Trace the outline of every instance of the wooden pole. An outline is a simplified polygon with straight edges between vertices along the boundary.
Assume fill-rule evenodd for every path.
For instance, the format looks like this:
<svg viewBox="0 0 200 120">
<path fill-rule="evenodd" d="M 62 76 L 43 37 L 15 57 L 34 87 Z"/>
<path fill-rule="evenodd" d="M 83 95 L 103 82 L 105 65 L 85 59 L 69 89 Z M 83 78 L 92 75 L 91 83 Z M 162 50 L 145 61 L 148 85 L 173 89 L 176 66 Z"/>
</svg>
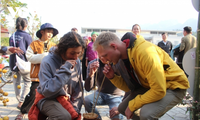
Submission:
<svg viewBox="0 0 200 120">
<path fill-rule="evenodd" d="M 200 104 L 200 11 L 198 17 L 197 33 L 197 42 L 196 55 L 196 59 L 195 74 L 194 86 L 193 97 L 194 101 L 193 106 L 194 110 L 193 108 L 192 115 L 192 120 L 199 120 L 200 113 L 199 109 L 200 107 L 199 102 Z M 199 12 L 200 10 L 200 3 L 199 5 Z"/>
</svg>

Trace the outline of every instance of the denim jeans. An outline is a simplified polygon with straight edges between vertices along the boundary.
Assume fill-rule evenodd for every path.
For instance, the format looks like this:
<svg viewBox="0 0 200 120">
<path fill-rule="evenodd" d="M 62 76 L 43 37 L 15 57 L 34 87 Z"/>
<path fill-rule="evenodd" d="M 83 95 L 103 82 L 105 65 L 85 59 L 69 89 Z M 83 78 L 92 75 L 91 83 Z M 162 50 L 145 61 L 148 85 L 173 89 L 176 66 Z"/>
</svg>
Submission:
<svg viewBox="0 0 200 120">
<path fill-rule="evenodd" d="M 118 107 L 118 106 L 122 101 L 123 96 L 112 95 L 110 94 L 100 92 L 96 106 L 101 105 L 107 105 L 109 106 L 109 110 L 110 110 L 114 107 Z M 85 107 L 86 111 L 90 113 L 91 111 L 92 113 L 93 101 L 94 97 L 94 93 L 91 94 L 85 97 Z M 98 118 L 102 119 L 101 118 L 101 117 L 96 107 L 95 108 L 94 113 L 98 114 Z M 124 117 L 120 114 L 115 116 L 112 118 L 117 118 L 121 119 Z M 96 102 L 97 96 L 99 92 L 96 92 L 95 95 L 95 99 L 94 103 Z"/>
</svg>

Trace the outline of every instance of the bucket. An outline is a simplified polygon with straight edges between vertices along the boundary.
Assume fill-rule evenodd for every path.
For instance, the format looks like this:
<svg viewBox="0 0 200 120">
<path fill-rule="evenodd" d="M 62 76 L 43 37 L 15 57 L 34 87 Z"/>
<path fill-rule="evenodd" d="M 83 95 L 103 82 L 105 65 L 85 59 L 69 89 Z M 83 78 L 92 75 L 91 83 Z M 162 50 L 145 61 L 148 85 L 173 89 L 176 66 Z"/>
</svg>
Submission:
<svg viewBox="0 0 200 120">
<path fill-rule="evenodd" d="M 83 120 L 98 120 L 97 117 L 98 119 L 98 115 L 95 113 L 83 113 Z"/>
</svg>

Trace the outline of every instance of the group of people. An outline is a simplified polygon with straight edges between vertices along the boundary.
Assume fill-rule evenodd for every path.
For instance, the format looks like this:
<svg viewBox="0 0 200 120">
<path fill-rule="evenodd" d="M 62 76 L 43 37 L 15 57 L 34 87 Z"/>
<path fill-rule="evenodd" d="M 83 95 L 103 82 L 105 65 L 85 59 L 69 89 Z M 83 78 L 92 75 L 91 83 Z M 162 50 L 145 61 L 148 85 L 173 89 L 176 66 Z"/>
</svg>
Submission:
<svg viewBox="0 0 200 120">
<path fill-rule="evenodd" d="M 184 70 L 183 67 L 182 63 L 183 59 L 183 57 L 187 51 L 191 49 L 196 47 L 197 46 L 197 42 L 196 37 L 192 35 L 192 28 L 188 26 L 185 26 L 183 29 L 183 33 L 184 37 L 182 37 L 181 41 L 178 45 L 173 48 L 173 46 L 171 42 L 167 40 L 167 33 L 162 33 L 162 41 L 160 41 L 157 45 L 163 49 L 164 51 L 170 55 L 172 59 L 176 61 L 176 62 L 181 69 Z M 187 73 L 185 73 L 187 77 L 188 77 Z M 177 59 L 175 60 L 175 56 Z"/>
<path fill-rule="evenodd" d="M 9 40 L 9 45 L 13 47 L 13 48 L 17 48 L 22 51 L 21 54 L 11 54 L 10 56 L 9 65 L 10 63 L 10 68 L 13 72 L 13 73 L 17 75 L 17 78 L 13 78 L 13 83 L 16 97 L 19 103 L 17 107 L 20 111 L 20 115 L 17 115 L 16 120 L 20 120 L 23 119 L 24 114 L 28 113 L 30 109 L 34 102 L 36 93 L 35 90 L 38 86 L 40 81 L 38 76 L 40 68 L 40 64 L 43 58 L 48 55 L 49 50 L 51 47 L 57 45 L 48 40 L 50 40 L 50 39 L 58 34 L 58 30 L 53 27 L 50 23 L 47 23 L 43 24 L 37 32 L 36 35 L 39 39 L 39 40 L 32 41 L 32 38 L 26 31 L 28 23 L 27 19 L 25 18 L 18 17 L 16 21 L 16 32 L 12 34 L 12 35 Z M 16 65 L 16 55 L 18 55 L 22 60 L 31 62 L 31 67 L 30 72 L 25 73 L 20 71 Z M 23 79 L 24 85 L 22 90 L 17 88 L 17 86 L 21 84 L 21 78 Z"/>
<path fill-rule="evenodd" d="M 19 102 L 17 107 L 21 112 L 16 116 L 16 120 L 23 120 L 24 114 L 28 113 L 29 120 L 49 119 L 50 120 L 81 120 L 81 108 L 83 104 L 87 112 L 93 112 L 98 115 L 98 119 L 102 119 L 95 105 L 109 105 L 109 115 L 112 120 L 119 120 L 125 117 L 128 119 L 141 120 L 158 119 L 174 106 L 182 101 L 189 86 L 188 80 L 184 72 L 170 57 L 169 51 L 172 50 L 162 46 L 172 45 L 165 41 L 157 46 L 145 40 L 140 34 L 141 27 L 137 24 L 133 25 L 132 32 L 127 33 L 120 39 L 114 33 L 108 32 L 103 32 L 99 35 L 93 31 L 91 35 L 91 43 L 88 36 L 82 38 L 78 33 L 78 29 L 74 28 L 61 37 L 58 44 L 53 43 L 49 40 L 58 34 L 58 31 L 51 23 L 44 23 L 36 33 L 38 40 L 33 41 L 30 35 L 26 31 L 28 23 L 26 19 L 19 17 L 16 21 L 16 32 L 10 37 L 9 42 L 10 46 L 14 49 L 20 50 L 20 52 L 12 52 L 10 56 L 10 66 L 13 71 L 18 77 L 14 81 L 14 85 L 16 97 Z M 26 61 L 31 62 L 31 66 L 30 73 L 24 74 L 17 67 L 15 70 L 16 55 Z M 179 49 L 185 52 L 187 49 L 187 40 L 182 39 Z M 24 85 L 22 92 L 17 87 L 23 77 Z M 95 90 L 92 94 L 84 97 L 84 89 L 88 91 Z M 78 57 L 83 54 L 82 65 L 81 70 L 81 62 Z M 168 51 L 167 53 L 159 47 L 162 47 Z M 163 40 L 166 39 L 166 34 L 163 34 Z"/>
</svg>

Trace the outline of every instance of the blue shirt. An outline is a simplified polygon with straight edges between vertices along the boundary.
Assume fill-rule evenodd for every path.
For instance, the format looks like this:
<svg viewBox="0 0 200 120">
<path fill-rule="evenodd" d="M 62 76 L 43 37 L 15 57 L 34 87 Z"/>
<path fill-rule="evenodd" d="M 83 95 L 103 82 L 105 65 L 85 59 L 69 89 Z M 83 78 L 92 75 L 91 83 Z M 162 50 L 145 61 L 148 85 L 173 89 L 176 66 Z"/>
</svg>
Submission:
<svg viewBox="0 0 200 120">
<path fill-rule="evenodd" d="M 26 51 L 28 47 L 32 41 L 32 37 L 26 32 L 21 30 L 17 30 L 14 34 L 15 34 L 15 39 L 14 37 L 15 41 L 15 45 L 14 46 L 13 37 L 13 33 L 12 35 L 9 39 L 9 46 L 18 47 L 22 50 L 23 50 L 24 54 L 20 56 L 19 57 L 24 60 L 27 61 L 26 56 L 25 58 Z M 13 67 L 15 67 L 16 59 L 16 58 L 15 54 L 11 54 L 13 55 L 10 55 L 9 65 L 12 71 L 20 71 L 17 69 L 13 70 Z"/>
</svg>

